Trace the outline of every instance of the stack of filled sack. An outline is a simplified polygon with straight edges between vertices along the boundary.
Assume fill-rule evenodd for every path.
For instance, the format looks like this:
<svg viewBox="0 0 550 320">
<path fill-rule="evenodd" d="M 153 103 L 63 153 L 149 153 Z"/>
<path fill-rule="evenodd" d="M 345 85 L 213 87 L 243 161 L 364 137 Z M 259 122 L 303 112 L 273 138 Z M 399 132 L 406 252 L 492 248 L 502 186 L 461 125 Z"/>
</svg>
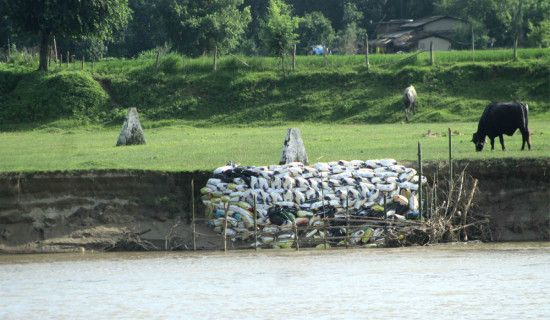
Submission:
<svg viewBox="0 0 550 320">
<path fill-rule="evenodd" d="M 207 209 L 207 218 L 216 231 L 222 233 L 225 225 L 225 214 L 227 210 L 227 235 L 235 239 L 252 239 L 254 234 L 254 199 L 256 199 L 256 217 L 258 226 L 262 232 L 261 244 L 271 243 L 275 246 L 284 247 L 292 245 L 294 237 L 294 226 L 310 225 L 304 237 L 339 237 L 351 233 L 349 240 L 352 244 L 368 244 L 380 240 L 379 231 L 364 227 L 348 233 L 345 227 L 346 223 L 337 219 L 349 217 L 373 217 L 403 220 L 418 218 L 418 201 L 416 196 L 420 178 L 423 185 L 427 178 L 418 176 L 416 170 L 399 165 L 394 159 L 362 160 L 317 163 L 310 167 L 298 162 L 260 167 L 248 166 L 242 167 L 231 164 L 214 170 L 213 176 L 201 190 L 203 202 Z M 384 196 L 386 200 L 386 215 L 384 215 Z M 324 218 L 337 218 L 329 219 L 330 227 Z"/>
</svg>

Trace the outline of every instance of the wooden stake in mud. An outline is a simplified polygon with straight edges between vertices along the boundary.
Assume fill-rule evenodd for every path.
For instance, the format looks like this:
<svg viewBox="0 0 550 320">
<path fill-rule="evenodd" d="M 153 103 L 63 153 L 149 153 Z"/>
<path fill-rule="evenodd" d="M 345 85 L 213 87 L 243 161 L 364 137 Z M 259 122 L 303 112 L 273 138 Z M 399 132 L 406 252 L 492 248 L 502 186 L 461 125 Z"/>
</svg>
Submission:
<svg viewBox="0 0 550 320">
<path fill-rule="evenodd" d="M 386 196 L 385 192 L 381 192 L 381 193 L 383 197 L 384 211 L 384 231 L 386 247 L 388 242 L 388 236 L 387 238 L 388 233 L 387 226 L 387 203 Z"/>
<path fill-rule="evenodd" d="M 229 202 L 226 202 L 225 205 L 225 214 L 224 231 L 224 252 L 227 251 L 227 232 L 228 216 L 229 206 Z"/>
<path fill-rule="evenodd" d="M 348 197 L 346 194 L 346 237 L 345 241 L 346 249 L 348 249 L 349 240 L 350 228 L 349 216 L 348 207 Z"/>
<path fill-rule="evenodd" d="M 194 192 L 194 181 L 192 178 L 191 183 L 191 196 L 192 202 L 191 200 L 192 210 L 192 228 L 193 246 L 193 250 L 196 251 L 196 231 L 195 216 L 195 212 L 194 199 L 195 201 Z"/>
<path fill-rule="evenodd" d="M 423 220 L 422 213 L 422 173 L 422 155 L 421 142 L 418 142 L 418 167 L 419 165 L 418 174 L 418 178 L 419 176 L 418 183 L 419 203 L 419 220 L 421 221 Z"/>
<path fill-rule="evenodd" d="M 253 205 L 254 223 L 254 228 L 255 246 L 254 244 L 255 251 L 257 251 L 258 237 L 257 218 L 257 196 L 258 195 L 254 194 L 253 201 Z"/>
<path fill-rule="evenodd" d="M 299 245 L 298 228 L 296 222 L 296 220 L 294 220 L 293 225 L 294 232 L 295 238 L 296 247 L 296 251 L 299 251 Z"/>
<path fill-rule="evenodd" d="M 325 211 L 324 192 L 324 188 L 322 188 L 322 181 L 321 183 L 321 190 L 322 202 L 322 206 L 323 214 Z M 327 235 L 325 232 L 323 235 L 324 245 L 325 251 L 328 247 L 327 246 Z"/>
<path fill-rule="evenodd" d="M 449 140 L 449 183 L 451 187 L 453 184 L 453 170 L 452 165 L 453 167 L 452 160 L 452 135 L 451 128 L 448 128 Z M 451 194 L 448 195 L 451 196 Z"/>
<path fill-rule="evenodd" d="M 478 180 L 476 179 L 475 178 L 474 182 L 470 195 L 469 195 L 467 203 L 464 209 L 464 212 L 462 216 L 462 225 L 465 226 L 466 224 L 467 214 L 473 197 L 477 186 Z M 465 227 L 462 231 L 463 237 L 463 241 L 468 241 L 468 238 L 467 233 Z"/>
</svg>

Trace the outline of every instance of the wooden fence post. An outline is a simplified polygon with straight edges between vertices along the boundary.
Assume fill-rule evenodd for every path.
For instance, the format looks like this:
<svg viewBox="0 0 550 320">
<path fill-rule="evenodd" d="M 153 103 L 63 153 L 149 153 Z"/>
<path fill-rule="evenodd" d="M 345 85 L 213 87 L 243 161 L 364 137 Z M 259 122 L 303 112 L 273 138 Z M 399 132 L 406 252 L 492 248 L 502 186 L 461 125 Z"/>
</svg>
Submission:
<svg viewBox="0 0 550 320">
<path fill-rule="evenodd" d="M 431 41 L 430 44 L 430 65 L 433 65 L 434 63 L 434 54 L 433 41 Z"/>
<path fill-rule="evenodd" d="M 471 39 L 472 47 L 472 62 L 475 62 L 474 53 L 475 42 L 474 39 L 474 30 L 472 25 L 471 31 L 472 35 Z"/>
<path fill-rule="evenodd" d="M 366 34 L 365 42 L 366 52 L 366 63 L 367 71 L 370 70 L 369 55 L 369 49 L 368 38 L 368 34 Z"/>
<path fill-rule="evenodd" d="M 214 49 L 214 55 L 213 60 L 214 64 L 213 69 L 214 72 L 217 71 L 217 46 L 215 46 Z"/>
<path fill-rule="evenodd" d="M 296 67 L 296 44 L 294 44 L 293 47 L 293 71 L 295 71 Z"/>
<path fill-rule="evenodd" d="M 156 61 L 155 69 L 155 73 L 158 73 L 159 66 L 159 62 L 160 52 L 161 51 L 157 50 Z"/>
<path fill-rule="evenodd" d="M 329 66 L 328 65 L 328 60 L 326 54 L 327 48 L 324 42 L 323 45 L 323 54 L 325 62 L 325 67 Z"/>
</svg>

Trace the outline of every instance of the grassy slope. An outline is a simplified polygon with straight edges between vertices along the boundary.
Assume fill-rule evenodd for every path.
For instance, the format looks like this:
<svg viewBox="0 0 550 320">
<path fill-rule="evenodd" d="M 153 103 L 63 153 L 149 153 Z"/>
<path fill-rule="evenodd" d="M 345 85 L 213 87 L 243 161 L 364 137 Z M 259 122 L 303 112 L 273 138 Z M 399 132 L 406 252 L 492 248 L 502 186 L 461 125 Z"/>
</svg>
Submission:
<svg viewBox="0 0 550 320">
<path fill-rule="evenodd" d="M 126 147 L 115 147 L 120 128 L 93 130 L 67 130 L 50 128 L 31 131 L 0 133 L 0 143 L 3 147 L 0 156 L 0 172 L 29 171 L 49 171 L 56 170 L 125 168 L 176 171 L 211 170 L 226 163 L 230 160 L 245 165 L 266 165 L 277 164 L 280 158 L 287 127 L 276 126 L 272 127 L 241 128 L 229 127 L 198 128 L 184 125 L 175 125 L 156 128 L 146 125 L 145 132 L 147 145 Z M 448 144 L 447 127 L 465 134 L 453 136 L 453 159 L 480 159 L 536 157 L 550 157 L 550 120 L 537 120 L 530 123 L 530 129 L 534 130 L 532 151 L 521 151 L 521 136 L 517 134 L 512 137 L 504 136 L 508 151 L 502 152 L 497 138 L 495 151 L 474 152 L 474 146 L 470 141 L 477 124 L 473 122 L 456 123 L 353 125 L 303 124 L 292 124 L 300 129 L 310 163 L 357 159 L 392 158 L 401 160 L 417 160 L 417 143 L 422 142 L 423 159 L 448 159 Z M 441 137 L 429 138 L 421 137 L 428 129 L 435 133 L 440 133 Z"/>
<path fill-rule="evenodd" d="M 52 127 L 51 120 L 72 119 L 80 123 L 121 123 L 127 107 L 137 107 L 143 119 L 159 121 L 183 120 L 194 126 L 209 126 L 226 125 L 237 126 L 282 125 L 288 122 L 301 122 L 357 124 L 392 123 L 403 121 L 401 97 L 403 89 L 410 84 L 414 84 L 419 94 L 420 113 L 412 118 L 413 122 L 435 122 L 476 121 L 487 103 L 494 101 L 520 100 L 529 103 L 531 119 L 547 119 L 550 115 L 550 49 L 525 49 L 520 52 L 521 61 L 510 61 L 511 50 L 477 52 L 475 65 L 471 61 L 471 52 L 442 52 L 436 54 L 436 66 L 429 66 L 427 52 L 395 64 L 387 65 L 406 55 L 371 55 L 371 71 L 365 69 L 363 56 L 331 56 L 327 67 L 322 57 L 297 57 L 297 70 L 283 77 L 277 60 L 273 58 L 244 58 L 251 67 L 246 67 L 232 57 L 221 58 L 217 72 L 212 72 L 212 61 L 208 58 L 185 60 L 176 54 L 161 58 L 159 72 L 155 73 L 155 59 L 146 57 L 133 60 L 108 59 L 96 64 L 94 77 L 99 78 L 121 108 L 110 107 L 105 92 L 89 72 L 69 71 L 64 67 L 48 74 L 17 70 L 9 66 L 0 66 L 0 101 L 6 106 L 5 111 L 0 111 L 0 129 L 21 128 L 22 124 L 45 124 Z"/>
</svg>

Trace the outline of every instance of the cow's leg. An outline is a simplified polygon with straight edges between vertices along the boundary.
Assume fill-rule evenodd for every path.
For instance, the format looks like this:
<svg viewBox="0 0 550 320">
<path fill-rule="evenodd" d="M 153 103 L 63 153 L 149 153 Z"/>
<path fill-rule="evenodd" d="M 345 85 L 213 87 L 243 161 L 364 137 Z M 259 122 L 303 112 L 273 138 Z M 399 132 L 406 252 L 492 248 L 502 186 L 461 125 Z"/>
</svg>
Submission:
<svg viewBox="0 0 550 320">
<path fill-rule="evenodd" d="M 502 147 L 502 150 L 505 151 L 506 151 L 506 149 L 504 143 L 503 134 L 500 134 L 499 137 L 500 143 Z"/>
<path fill-rule="evenodd" d="M 531 149 L 531 138 L 529 133 L 528 130 L 523 130 L 521 131 L 522 135 L 522 139 L 523 141 L 521 150 L 522 150 L 523 152 L 526 142 L 530 151 Z"/>
<path fill-rule="evenodd" d="M 413 115 L 417 114 L 416 113 L 416 104 L 414 103 L 413 102 L 412 107 Z"/>
<path fill-rule="evenodd" d="M 406 107 L 404 109 L 406 120 L 406 122 L 409 122 L 409 109 L 410 108 Z"/>
<path fill-rule="evenodd" d="M 491 144 L 491 150 L 494 150 L 494 137 L 492 137 L 490 138 L 491 142 L 490 140 Z"/>
</svg>

